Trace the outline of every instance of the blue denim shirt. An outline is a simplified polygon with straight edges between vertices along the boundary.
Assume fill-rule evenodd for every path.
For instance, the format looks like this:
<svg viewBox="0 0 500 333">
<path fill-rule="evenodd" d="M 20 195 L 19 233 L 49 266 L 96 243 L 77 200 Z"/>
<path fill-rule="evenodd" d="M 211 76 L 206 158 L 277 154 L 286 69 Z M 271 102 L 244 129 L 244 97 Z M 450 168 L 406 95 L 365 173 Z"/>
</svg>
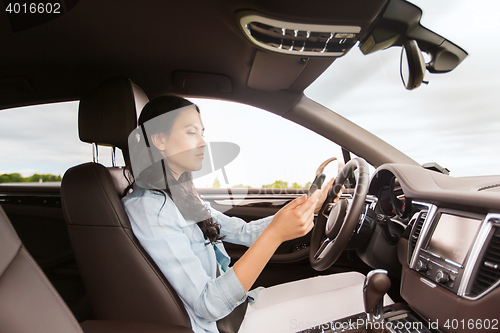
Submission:
<svg viewBox="0 0 500 333">
<path fill-rule="evenodd" d="M 193 332 L 218 332 L 216 322 L 227 315 L 248 297 L 255 300 L 257 290 L 246 293 L 231 267 L 228 267 L 230 259 L 221 241 L 213 246 L 206 241 L 201 230 L 193 221 L 185 220 L 182 215 L 169 196 L 149 190 L 145 190 L 134 184 L 134 192 L 121 199 L 130 220 L 133 232 L 141 244 L 153 259 L 176 291 L 184 304 L 191 321 Z M 268 217 L 248 223 L 241 219 L 234 217 L 229 217 L 211 208 L 208 202 L 204 202 L 211 213 L 213 220 L 221 225 L 221 236 L 225 236 L 224 241 L 241 245 L 250 246 L 272 220 L 273 216 Z M 216 278 L 217 261 L 225 272 Z"/>
</svg>

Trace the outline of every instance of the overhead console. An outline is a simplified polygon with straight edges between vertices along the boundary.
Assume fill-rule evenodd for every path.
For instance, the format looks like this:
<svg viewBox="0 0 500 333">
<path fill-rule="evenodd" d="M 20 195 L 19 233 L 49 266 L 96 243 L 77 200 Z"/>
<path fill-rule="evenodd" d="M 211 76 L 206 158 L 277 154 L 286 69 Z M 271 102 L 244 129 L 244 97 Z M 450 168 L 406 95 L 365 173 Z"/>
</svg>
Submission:
<svg viewBox="0 0 500 333">
<path fill-rule="evenodd" d="M 343 56 L 357 41 L 361 27 L 357 26 L 335 25 L 324 25 L 297 23 L 278 20 L 251 13 L 239 13 L 242 30 L 253 43 L 267 50 L 290 55 L 311 56 Z"/>
</svg>

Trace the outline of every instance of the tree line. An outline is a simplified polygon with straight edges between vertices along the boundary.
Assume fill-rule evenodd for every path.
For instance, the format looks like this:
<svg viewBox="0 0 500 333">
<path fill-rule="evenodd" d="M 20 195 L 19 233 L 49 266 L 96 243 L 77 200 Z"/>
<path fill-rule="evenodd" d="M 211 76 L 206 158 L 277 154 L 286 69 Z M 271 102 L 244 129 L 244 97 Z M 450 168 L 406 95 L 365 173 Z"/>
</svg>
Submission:
<svg viewBox="0 0 500 333">
<path fill-rule="evenodd" d="M 23 177 L 18 173 L 12 173 L 8 174 L 4 174 L 0 175 L 0 183 L 8 183 L 31 182 L 60 182 L 63 178 L 59 175 L 45 174 L 34 174 L 28 177 Z"/>
<path fill-rule="evenodd" d="M 18 173 L 11 173 L 9 174 L 4 174 L 0 175 L 0 183 L 8 183 L 31 182 L 50 182 L 59 182 L 63 179 L 60 175 L 44 174 L 34 174 L 28 177 L 23 177 Z M 266 185 L 262 185 L 262 188 L 286 188 L 307 189 L 311 186 L 311 182 L 306 183 L 304 186 L 300 186 L 296 181 L 290 187 L 286 181 L 277 180 L 274 183 Z M 220 188 L 220 181 L 216 178 L 211 188 Z M 240 184 L 238 185 L 232 186 L 232 188 L 251 188 L 251 186 Z"/>
<path fill-rule="evenodd" d="M 289 187 L 288 182 L 279 180 L 278 180 L 274 182 L 274 183 L 266 185 L 262 185 L 262 188 L 290 188 L 303 189 L 307 189 L 311 186 L 311 182 L 307 182 L 304 186 L 300 186 L 297 182 L 295 182 L 290 186 Z M 219 178 L 216 178 L 212 186 L 212 188 L 220 188 L 220 183 L 218 179 Z M 243 185 L 244 184 L 240 184 L 238 185 L 233 186 L 230 188 L 251 188 L 251 186 Z"/>
</svg>

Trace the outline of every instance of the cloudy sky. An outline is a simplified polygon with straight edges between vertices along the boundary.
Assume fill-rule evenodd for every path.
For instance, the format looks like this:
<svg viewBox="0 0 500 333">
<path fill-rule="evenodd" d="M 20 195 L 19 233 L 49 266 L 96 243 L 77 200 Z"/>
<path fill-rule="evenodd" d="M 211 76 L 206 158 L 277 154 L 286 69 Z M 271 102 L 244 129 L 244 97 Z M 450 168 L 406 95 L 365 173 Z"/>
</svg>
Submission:
<svg viewBox="0 0 500 333">
<path fill-rule="evenodd" d="M 429 85 L 423 85 L 415 91 L 406 91 L 400 81 L 399 68 L 400 48 L 391 48 L 364 57 L 356 46 L 344 57 L 339 59 L 314 83 L 305 91 L 306 95 L 379 136 L 420 163 L 436 162 L 450 169 L 453 176 L 500 174 L 500 147 L 498 140 L 500 125 L 499 99 L 500 89 L 500 66 L 498 58 L 499 45 L 495 42 L 500 32 L 500 4 L 496 1 L 436 0 L 412 1 L 424 10 L 422 24 L 465 49 L 470 54 L 457 69 L 447 74 L 426 74 Z M 324 160 L 332 156 L 342 156 L 339 147 L 320 136 L 284 119 L 261 110 L 233 103 L 195 100 L 201 106 L 207 141 L 227 141 L 237 143 L 241 149 L 240 156 L 226 168 L 230 185 L 243 184 L 258 186 L 280 180 L 304 184 L 312 179 L 317 166 Z M 36 173 L 63 174 L 68 167 L 92 160 L 92 146 L 80 142 L 77 135 L 77 102 L 56 104 L 0 111 L 0 173 L 19 172 L 26 176 Z M 100 161 L 109 166 L 110 149 L 100 148 Z M 211 186 L 214 176 L 198 180 L 198 186 Z M 333 165 L 330 171 L 333 175 L 338 165 Z M 282 133 L 294 133 L 288 137 Z M 222 180 L 220 170 L 217 177 Z"/>
<path fill-rule="evenodd" d="M 432 30 L 465 49 L 469 55 L 454 71 L 446 74 L 426 74 L 425 80 L 430 82 L 413 91 L 403 90 L 399 75 L 400 48 L 393 48 L 365 56 L 358 49 L 354 49 L 346 56 L 335 61 L 334 65 L 305 91 L 308 96 L 377 135 L 420 163 L 437 162 L 451 170 L 451 175 L 458 176 L 500 174 L 500 147 L 498 138 L 500 130 L 499 94 L 500 90 L 500 64 L 498 58 L 500 47 L 495 41 L 500 33 L 500 3 L 496 1 L 436 0 L 412 1 L 423 10 L 422 24 Z"/>
</svg>

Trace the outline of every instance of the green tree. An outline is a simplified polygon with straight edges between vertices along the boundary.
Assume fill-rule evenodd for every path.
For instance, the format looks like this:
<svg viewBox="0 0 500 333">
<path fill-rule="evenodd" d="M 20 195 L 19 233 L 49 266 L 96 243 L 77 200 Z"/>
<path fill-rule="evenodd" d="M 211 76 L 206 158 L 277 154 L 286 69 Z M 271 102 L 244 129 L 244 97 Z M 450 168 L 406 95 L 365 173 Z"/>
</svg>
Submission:
<svg viewBox="0 0 500 333">
<path fill-rule="evenodd" d="M 212 186 L 212 188 L 220 188 L 220 183 L 217 177 L 216 177 Z"/>
<path fill-rule="evenodd" d="M 28 182 L 39 182 L 39 179 L 43 178 L 42 177 L 42 175 L 38 174 L 33 174 L 33 175 L 26 178 Z"/>
<path fill-rule="evenodd" d="M 40 182 L 40 178 L 42 182 L 53 182 L 60 181 L 62 180 L 60 175 L 44 174 L 33 174 L 32 176 L 28 177 L 27 176 L 27 181 L 30 182 Z"/>
<path fill-rule="evenodd" d="M 243 184 L 239 184 L 231 187 L 234 188 L 251 188 L 251 186 L 241 185 Z"/>
<path fill-rule="evenodd" d="M 31 176 L 27 177 L 23 177 L 18 173 L 12 173 L 10 174 L 4 174 L 0 175 L 0 183 L 7 183 L 30 182 L 39 182 L 40 180 L 43 182 L 54 182 L 61 181 L 62 179 L 60 175 L 44 174 L 34 174 Z"/>
<path fill-rule="evenodd" d="M 0 183 L 8 183 L 19 182 L 23 182 L 25 181 L 23 177 L 18 173 L 13 173 L 9 174 L 2 174 L 0 177 Z"/>
<path fill-rule="evenodd" d="M 263 185 L 262 188 L 288 188 L 288 182 L 282 181 L 281 180 L 277 180 L 272 184 L 267 185 Z"/>
</svg>

